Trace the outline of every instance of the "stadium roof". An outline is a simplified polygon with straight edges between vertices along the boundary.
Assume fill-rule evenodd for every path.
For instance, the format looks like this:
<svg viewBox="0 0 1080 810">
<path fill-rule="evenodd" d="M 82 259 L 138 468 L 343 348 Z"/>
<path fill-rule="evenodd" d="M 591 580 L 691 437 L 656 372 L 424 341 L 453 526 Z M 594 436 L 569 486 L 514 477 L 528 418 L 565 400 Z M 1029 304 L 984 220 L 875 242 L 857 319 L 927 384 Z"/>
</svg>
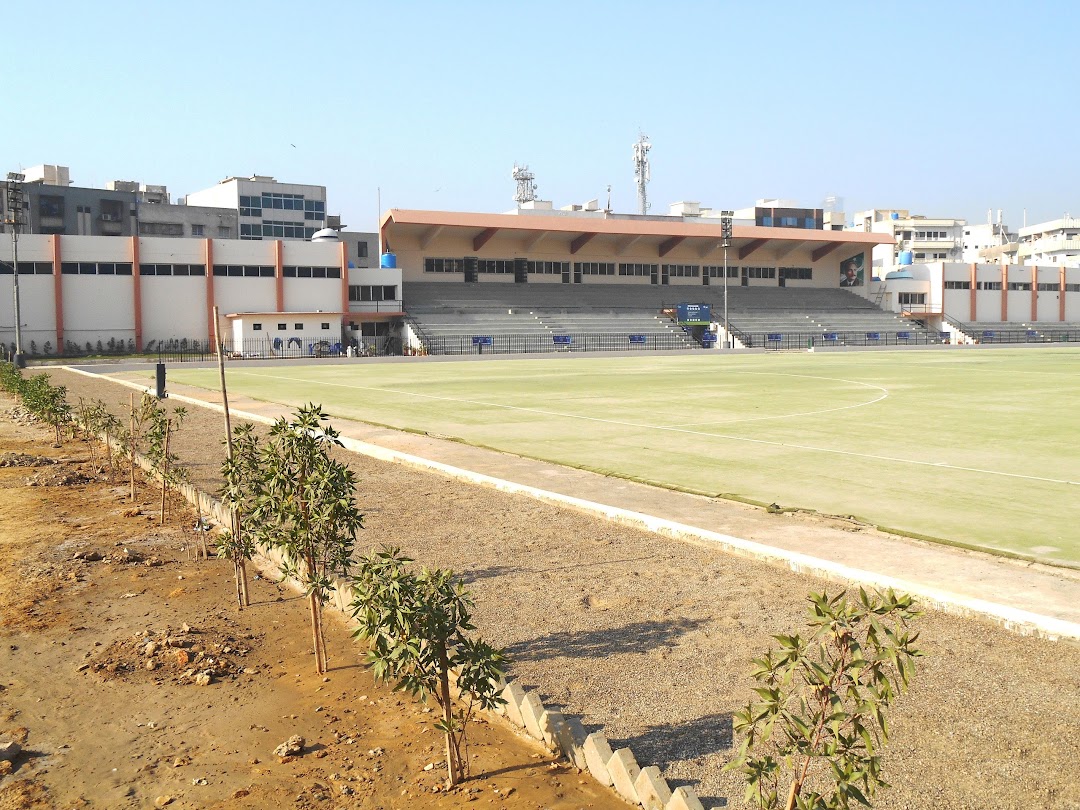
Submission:
<svg viewBox="0 0 1080 810">
<path fill-rule="evenodd" d="M 721 224 L 717 217 L 691 221 L 676 217 L 665 220 L 658 218 L 610 218 L 602 216 L 490 214 L 480 213 L 391 209 L 383 215 L 380 225 L 384 244 L 392 246 L 394 232 L 416 236 L 423 244 L 451 229 L 464 229 L 472 236 L 473 250 L 478 251 L 496 236 L 530 240 L 542 238 L 562 238 L 568 241 L 568 253 L 575 254 L 596 236 L 613 237 L 627 248 L 632 243 L 637 250 L 654 242 L 658 257 L 664 257 L 677 246 L 696 247 L 702 258 L 720 246 Z M 738 225 L 733 225 L 731 247 L 741 261 L 767 244 L 787 250 L 802 246 L 812 249 L 812 259 L 816 261 L 842 247 L 848 255 L 882 244 L 894 244 L 892 234 Z"/>
</svg>

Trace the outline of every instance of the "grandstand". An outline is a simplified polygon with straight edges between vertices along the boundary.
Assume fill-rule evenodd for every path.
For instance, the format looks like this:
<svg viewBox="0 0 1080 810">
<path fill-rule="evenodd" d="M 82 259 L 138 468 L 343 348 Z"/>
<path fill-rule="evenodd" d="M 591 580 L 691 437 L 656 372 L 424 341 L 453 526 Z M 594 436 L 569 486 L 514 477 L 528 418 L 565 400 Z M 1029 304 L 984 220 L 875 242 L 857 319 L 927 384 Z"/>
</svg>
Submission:
<svg viewBox="0 0 1080 810">
<path fill-rule="evenodd" d="M 1056 322 L 1023 323 L 1013 322 L 978 321 L 965 323 L 955 323 L 956 328 L 972 340 L 979 343 L 1039 343 L 1080 342 L 1080 323 Z"/>
<path fill-rule="evenodd" d="M 403 292 L 410 324 L 429 354 L 456 354 L 477 351 L 471 339 L 476 336 L 492 336 L 491 351 L 505 353 L 567 350 L 676 349 L 701 348 L 700 334 L 684 330 L 673 320 L 673 311 L 678 303 L 709 303 L 714 321 L 722 320 L 724 293 L 721 286 L 639 286 L 629 285 L 483 284 L 451 285 L 435 282 L 405 282 Z M 728 290 L 729 323 L 737 342 L 746 347 L 785 348 L 805 347 L 810 339 L 821 345 L 889 345 L 940 342 L 940 335 L 918 322 L 908 321 L 881 310 L 875 304 L 845 289 L 730 286 Z M 570 344 L 555 343 L 556 335 L 573 337 Z M 645 337 L 631 344 L 631 334 Z"/>
</svg>

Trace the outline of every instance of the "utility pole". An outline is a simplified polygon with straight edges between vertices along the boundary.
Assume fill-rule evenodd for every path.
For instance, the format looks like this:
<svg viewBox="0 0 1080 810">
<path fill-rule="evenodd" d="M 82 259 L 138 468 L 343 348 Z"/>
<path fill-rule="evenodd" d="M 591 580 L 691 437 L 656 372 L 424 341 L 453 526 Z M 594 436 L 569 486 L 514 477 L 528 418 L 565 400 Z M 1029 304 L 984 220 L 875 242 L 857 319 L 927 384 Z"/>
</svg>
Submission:
<svg viewBox="0 0 1080 810">
<path fill-rule="evenodd" d="M 8 219 L 4 221 L 11 226 L 13 250 L 13 297 L 15 344 L 15 352 L 13 358 L 13 362 L 16 368 L 25 368 L 25 358 L 22 349 L 21 313 L 19 282 L 18 243 L 18 234 L 24 203 L 24 195 L 21 183 L 26 179 L 23 174 L 16 172 L 10 172 L 7 176 L 7 199 Z"/>
<path fill-rule="evenodd" d="M 731 244 L 733 211 L 724 209 L 721 213 L 721 243 L 724 253 L 724 267 L 723 272 L 724 278 L 723 293 L 724 307 L 723 318 L 725 338 L 725 349 L 731 349 L 733 345 L 730 335 L 728 317 L 728 250 Z"/>
</svg>

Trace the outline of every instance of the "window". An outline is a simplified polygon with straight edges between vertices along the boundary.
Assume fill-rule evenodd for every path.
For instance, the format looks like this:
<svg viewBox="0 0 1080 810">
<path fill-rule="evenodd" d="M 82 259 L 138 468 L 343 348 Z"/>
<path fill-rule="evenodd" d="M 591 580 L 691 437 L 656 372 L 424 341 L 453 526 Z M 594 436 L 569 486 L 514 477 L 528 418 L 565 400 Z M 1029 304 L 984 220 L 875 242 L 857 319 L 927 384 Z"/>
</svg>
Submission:
<svg viewBox="0 0 1080 810">
<path fill-rule="evenodd" d="M 79 267 L 78 263 L 72 262 L 61 262 L 61 274 L 79 274 Z"/>
<path fill-rule="evenodd" d="M 161 236 L 180 237 L 184 236 L 184 227 L 182 223 L 169 223 L 139 222 L 138 228 L 141 235 L 154 235 Z"/>
<path fill-rule="evenodd" d="M 661 269 L 671 277 L 700 277 L 700 266 L 695 265 L 671 264 L 667 264 Z"/>
<path fill-rule="evenodd" d="M 812 268 L 806 267 L 784 267 L 780 269 L 780 277 L 785 279 L 794 280 L 812 280 Z"/>
<path fill-rule="evenodd" d="M 203 224 L 191 224 L 191 236 L 204 236 L 205 229 Z"/>
<path fill-rule="evenodd" d="M 357 254 L 358 258 L 367 258 L 369 254 L 368 253 L 368 243 L 365 241 L 358 241 L 357 246 Z"/>
<path fill-rule="evenodd" d="M 709 278 L 724 278 L 724 267 L 720 265 L 718 266 L 705 266 L 702 271 L 707 273 Z M 728 278 L 739 278 L 739 267 L 729 265 L 727 275 Z"/>
<path fill-rule="evenodd" d="M 349 285 L 349 302 L 386 301 L 392 301 L 397 299 L 397 289 L 396 285 Z"/>
<path fill-rule="evenodd" d="M 575 271 L 584 275 L 606 275 L 615 276 L 615 263 L 595 262 L 577 262 L 574 267 Z"/>
<path fill-rule="evenodd" d="M 971 281 L 947 281 L 944 282 L 944 289 L 965 290 L 971 290 Z"/>
<path fill-rule="evenodd" d="M 429 273 L 460 273 L 464 272 L 464 260 L 460 258 L 425 258 L 424 263 L 424 272 Z"/>
<path fill-rule="evenodd" d="M 763 215 L 761 219 L 762 221 L 762 226 L 771 227 L 773 224 L 773 217 L 770 215 Z"/>
<path fill-rule="evenodd" d="M 1031 282 L 1008 282 L 1008 291 L 1031 291 L 1032 287 Z"/>
<path fill-rule="evenodd" d="M 794 216 L 783 216 L 779 218 L 779 223 L 781 227 L 788 227 L 795 228 L 799 226 L 798 218 Z"/>
<path fill-rule="evenodd" d="M 43 218 L 64 218 L 64 199 L 62 196 L 46 195 L 41 195 L 38 200 L 39 212 L 39 216 Z"/>
<path fill-rule="evenodd" d="M 231 238 L 232 234 L 230 226 L 218 226 L 217 230 L 217 234 L 219 238 Z"/>
<path fill-rule="evenodd" d="M 253 331 L 262 331 L 262 324 L 260 323 L 253 323 L 252 327 Z"/>
<path fill-rule="evenodd" d="M 303 323 L 302 323 L 296 322 L 298 323 L 294 323 L 294 329 L 297 331 L 303 331 L 304 326 Z"/>
<path fill-rule="evenodd" d="M 18 264 L 20 275 L 32 274 L 41 275 L 51 275 L 53 272 L 53 266 L 51 262 L 28 262 L 20 261 Z M 0 262 L 0 274 L 9 275 L 13 275 L 11 262 Z"/>
<path fill-rule="evenodd" d="M 569 272 L 569 262 L 551 261 L 529 261 L 526 266 L 528 274 L 553 274 L 558 275 L 564 272 Z"/>
<path fill-rule="evenodd" d="M 922 305 L 926 303 L 926 293 L 902 292 L 898 294 L 898 301 L 900 305 Z"/>
<path fill-rule="evenodd" d="M 277 326 L 277 330 L 280 331 L 285 331 L 287 328 L 287 324 L 283 323 L 278 323 Z"/>
<path fill-rule="evenodd" d="M 514 260 L 510 259 L 478 259 L 477 264 L 477 270 L 480 273 L 495 274 L 514 274 Z"/>
<path fill-rule="evenodd" d="M 324 330 L 329 330 L 330 328 L 330 323 L 328 322 L 322 322 L 321 325 L 321 329 Z"/>
<path fill-rule="evenodd" d="M 265 277 L 272 278 L 275 274 L 275 268 L 271 266 L 214 265 L 212 271 L 214 276 L 243 277 Z M 190 265 L 192 275 L 205 275 L 205 265 Z"/>
<path fill-rule="evenodd" d="M 1056 282 L 1052 283 L 1037 283 L 1037 291 L 1057 292 L 1061 291 L 1059 283 Z"/>
<path fill-rule="evenodd" d="M 294 222 L 271 220 L 264 220 L 261 226 L 261 236 L 276 238 L 310 238 L 314 233 L 314 229 L 306 228 L 303 224 Z M 260 226 L 254 225 L 250 227 L 251 235 L 256 236 L 260 234 Z"/>
<path fill-rule="evenodd" d="M 1002 288 L 1002 283 L 999 281 L 980 281 L 976 283 L 976 290 L 995 290 L 1000 291 Z"/>
<path fill-rule="evenodd" d="M 776 268 L 770 267 L 747 267 L 744 268 L 747 278 L 766 279 L 774 279 L 776 276 Z"/>
<path fill-rule="evenodd" d="M 1065 283 L 1065 291 L 1070 292 L 1080 292 L 1080 283 Z"/>
<path fill-rule="evenodd" d="M 618 273 L 620 276 L 649 277 L 657 271 L 657 265 L 653 264 L 627 263 L 620 263 L 618 267 Z"/>
</svg>

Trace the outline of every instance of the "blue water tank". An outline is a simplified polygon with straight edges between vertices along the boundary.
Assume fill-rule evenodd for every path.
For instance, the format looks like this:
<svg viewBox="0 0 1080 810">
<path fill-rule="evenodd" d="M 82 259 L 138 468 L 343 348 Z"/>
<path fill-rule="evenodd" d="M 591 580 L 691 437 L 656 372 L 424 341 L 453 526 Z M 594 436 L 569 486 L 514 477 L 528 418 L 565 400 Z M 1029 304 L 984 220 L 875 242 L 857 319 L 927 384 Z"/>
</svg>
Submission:
<svg viewBox="0 0 1080 810">
<path fill-rule="evenodd" d="M 899 264 L 902 266 L 908 266 L 913 264 L 913 252 L 910 250 L 902 250 L 899 254 Z"/>
<path fill-rule="evenodd" d="M 396 255 L 392 252 L 384 252 L 380 258 L 380 267 L 387 269 L 396 269 Z"/>
<path fill-rule="evenodd" d="M 890 215 L 890 219 L 893 220 L 898 220 L 899 216 L 898 212 L 891 212 Z"/>
</svg>

